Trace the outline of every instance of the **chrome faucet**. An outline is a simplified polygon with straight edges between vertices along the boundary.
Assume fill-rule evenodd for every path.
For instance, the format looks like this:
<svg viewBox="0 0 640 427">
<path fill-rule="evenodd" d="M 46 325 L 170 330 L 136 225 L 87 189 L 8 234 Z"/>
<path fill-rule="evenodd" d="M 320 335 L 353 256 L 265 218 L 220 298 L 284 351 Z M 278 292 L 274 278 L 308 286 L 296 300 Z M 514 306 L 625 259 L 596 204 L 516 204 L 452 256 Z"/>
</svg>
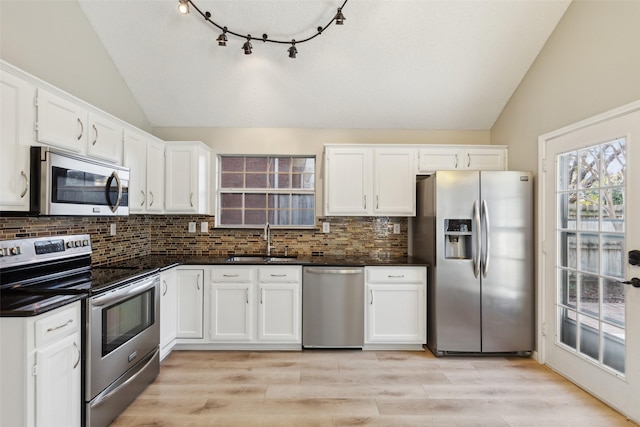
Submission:
<svg viewBox="0 0 640 427">
<path fill-rule="evenodd" d="M 264 228 L 264 238 L 267 242 L 267 251 L 266 255 L 271 257 L 271 247 L 272 249 L 271 243 L 270 224 L 267 222 Z"/>
</svg>

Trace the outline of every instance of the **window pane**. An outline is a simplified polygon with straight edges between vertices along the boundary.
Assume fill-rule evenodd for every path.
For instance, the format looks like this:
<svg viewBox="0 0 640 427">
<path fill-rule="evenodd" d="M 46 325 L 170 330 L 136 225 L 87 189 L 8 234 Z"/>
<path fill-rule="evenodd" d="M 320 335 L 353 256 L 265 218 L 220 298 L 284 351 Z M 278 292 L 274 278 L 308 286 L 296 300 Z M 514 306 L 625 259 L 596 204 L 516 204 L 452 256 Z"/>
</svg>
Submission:
<svg viewBox="0 0 640 427">
<path fill-rule="evenodd" d="M 560 270 L 560 283 L 558 287 L 559 293 L 559 300 L 561 304 L 569 306 L 573 308 L 577 308 L 576 301 L 577 303 L 577 277 L 575 271 L 564 270 Z"/>
<path fill-rule="evenodd" d="M 602 234 L 602 248 L 601 252 L 602 258 L 602 274 L 604 275 L 621 278 L 624 278 L 625 251 L 624 244 L 624 236 L 620 235 L 610 235 Z"/>
<path fill-rule="evenodd" d="M 577 268 L 577 238 L 576 233 L 570 232 L 561 232 L 560 235 L 559 249 L 560 251 L 560 266 L 567 267 L 575 269 Z"/>
<path fill-rule="evenodd" d="M 626 140 L 623 138 L 604 144 L 602 149 L 603 169 L 601 182 L 602 186 L 622 186 L 625 182 L 626 152 Z"/>
<path fill-rule="evenodd" d="M 570 193 L 560 193 L 558 202 L 559 212 L 559 227 L 566 229 L 576 229 L 577 215 L 577 193 L 572 192 Z"/>
<path fill-rule="evenodd" d="M 290 225 L 290 214 L 289 210 L 284 210 L 280 209 L 278 210 L 269 211 L 268 217 L 269 219 L 269 223 L 273 225 Z"/>
<path fill-rule="evenodd" d="M 578 314 L 580 331 L 579 330 L 580 337 L 579 346 L 581 353 L 588 356 L 593 359 L 598 360 L 599 355 L 600 343 L 599 325 L 597 320 L 584 315 Z"/>
<path fill-rule="evenodd" d="M 599 255 L 600 253 L 599 238 L 597 234 L 592 234 L 582 233 L 580 236 L 580 255 L 579 253 L 580 260 L 579 264 L 581 270 L 588 272 L 597 273 L 599 272 Z"/>
<path fill-rule="evenodd" d="M 220 222 L 224 224 L 241 225 L 242 223 L 242 210 L 236 209 L 238 210 L 225 209 L 220 210 Z"/>
<path fill-rule="evenodd" d="M 244 188 L 244 174 L 234 173 L 221 173 L 221 188 Z"/>
<path fill-rule="evenodd" d="M 601 203 L 602 213 L 602 231 L 611 231 L 624 232 L 624 188 L 608 188 L 603 190 L 602 191 L 602 199 Z"/>
<path fill-rule="evenodd" d="M 298 209 L 314 209 L 314 195 L 292 195 L 292 207 Z"/>
<path fill-rule="evenodd" d="M 286 208 L 290 207 L 290 202 L 291 196 L 287 194 L 288 195 L 268 195 L 268 206 L 270 209 L 281 208 Z"/>
<path fill-rule="evenodd" d="M 246 173 L 257 172 L 267 172 L 268 168 L 268 157 L 246 157 Z"/>
<path fill-rule="evenodd" d="M 578 203 L 579 207 L 579 229 L 583 230 L 598 231 L 600 206 L 600 197 L 599 192 L 594 190 L 595 191 L 583 191 L 578 193 L 579 197 Z"/>
<path fill-rule="evenodd" d="M 558 156 L 558 163 L 559 167 L 558 172 L 558 188 L 560 191 L 571 190 L 575 190 L 577 187 L 577 152 L 571 152 L 569 153 Z"/>
<path fill-rule="evenodd" d="M 245 209 L 257 209 L 255 208 L 264 209 L 267 207 L 266 198 L 266 194 L 245 194 Z"/>
<path fill-rule="evenodd" d="M 620 326 L 625 326 L 625 285 L 616 280 L 607 279 L 603 279 L 603 304 L 602 308 L 603 314 L 603 319 L 608 322 L 614 323 Z"/>
<path fill-rule="evenodd" d="M 608 366 L 622 373 L 625 373 L 625 330 L 621 328 L 605 324 L 603 327 L 603 363 Z"/>
<path fill-rule="evenodd" d="M 600 146 L 593 146 L 579 152 L 580 162 L 580 170 L 578 176 L 580 180 L 579 183 L 580 188 L 584 189 L 599 188 L 600 162 Z"/>
<path fill-rule="evenodd" d="M 245 210 L 244 221 L 244 225 L 257 225 L 261 226 L 266 224 L 267 218 L 267 213 L 266 208 L 262 210 Z"/>
<path fill-rule="evenodd" d="M 572 348 L 576 350 L 576 321 L 577 315 L 575 311 L 560 307 L 559 306 L 558 317 L 559 341 Z"/>
<path fill-rule="evenodd" d="M 598 275 L 580 274 L 580 287 L 579 285 L 580 293 L 580 299 L 579 310 L 581 311 L 597 317 L 600 311 L 599 305 L 600 297 Z"/>
<path fill-rule="evenodd" d="M 267 181 L 267 173 L 258 174 L 260 173 L 247 173 L 246 176 L 246 188 L 260 188 L 258 189 L 268 188 Z"/>
<path fill-rule="evenodd" d="M 230 157 L 224 156 L 226 157 L 221 157 L 221 168 L 222 172 L 244 172 L 244 157 Z"/>
<path fill-rule="evenodd" d="M 221 195 L 221 204 L 223 208 L 242 208 L 242 194 L 233 194 L 227 193 Z"/>
</svg>

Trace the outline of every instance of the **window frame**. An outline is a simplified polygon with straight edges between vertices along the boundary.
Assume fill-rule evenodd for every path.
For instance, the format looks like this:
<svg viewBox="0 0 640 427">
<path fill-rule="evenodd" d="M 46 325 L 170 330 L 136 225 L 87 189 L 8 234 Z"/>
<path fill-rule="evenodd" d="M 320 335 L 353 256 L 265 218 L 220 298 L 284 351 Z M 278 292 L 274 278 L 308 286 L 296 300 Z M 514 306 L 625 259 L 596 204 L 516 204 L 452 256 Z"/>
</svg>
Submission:
<svg viewBox="0 0 640 427">
<path fill-rule="evenodd" d="M 298 154 L 294 155 L 284 154 L 238 154 L 222 153 L 216 155 L 215 194 L 216 205 L 215 210 L 215 228 L 228 229 L 263 229 L 267 224 L 225 224 L 221 223 L 223 206 L 222 205 L 222 196 L 225 194 L 265 194 L 267 199 L 265 209 L 269 212 L 269 196 L 274 195 L 288 195 L 292 197 L 296 195 L 313 195 L 313 207 L 312 212 L 313 220 L 311 224 L 303 224 L 299 225 L 291 224 L 275 224 L 269 223 L 270 228 L 281 229 L 290 229 L 299 230 L 316 228 L 317 218 L 317 192 L 318 160 L 316 154 Z M 225 157 L 231 157 L 244 158 L 246 163 L 247 159 L 263 158 L 274 159 L 278 158 L 299 159 L 309 159 L 313 160 L 313 188 L 307 189 L 290 187 L 281 189 L 270 187 L 267 179 L 267 186 L 263 188 L 227 187 L 222 187 L 222 159 Z M 244 205 L 238 210 L 242 212 L 243 222 L 245 217 L 245 211 L 246 207 Z M 246 177 L 247 171 L 245 166 L 245 170 L 240 173 Z M 291 206 L 288 212 L 292 212 Z M 292 174 L 291 169 L 289 174 Z"/>
</svg>

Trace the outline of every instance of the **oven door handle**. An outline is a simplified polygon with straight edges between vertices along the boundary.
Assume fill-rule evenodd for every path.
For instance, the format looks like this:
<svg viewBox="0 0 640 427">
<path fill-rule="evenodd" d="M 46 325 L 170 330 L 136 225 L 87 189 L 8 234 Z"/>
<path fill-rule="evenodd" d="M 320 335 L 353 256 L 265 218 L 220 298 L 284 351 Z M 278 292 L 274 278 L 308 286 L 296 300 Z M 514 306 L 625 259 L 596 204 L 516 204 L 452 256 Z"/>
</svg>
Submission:
<svg viewBox="0 0 640 427">
<path fill-rule="evenodd" d="M 137 286 L 128 285 L 113 292 L 106 295 L 94 297 L 91 300 L 91 305 L 95 307 L 103 306 L 124 300 L 136 294 L 140 294 L 156 286 L 155 277 Z"/>
</svg>

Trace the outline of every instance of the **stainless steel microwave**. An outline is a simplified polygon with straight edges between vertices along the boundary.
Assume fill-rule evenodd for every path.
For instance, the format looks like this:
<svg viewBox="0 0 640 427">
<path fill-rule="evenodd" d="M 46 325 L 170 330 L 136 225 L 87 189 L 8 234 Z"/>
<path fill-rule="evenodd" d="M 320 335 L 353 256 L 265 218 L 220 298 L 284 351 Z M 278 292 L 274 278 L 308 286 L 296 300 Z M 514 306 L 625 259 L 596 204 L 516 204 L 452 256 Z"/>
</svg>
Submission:
<svg viewBox="0 0 640 427">
<path fill-rule="evenodd" d="M 44 215 L 97 216 L 125 216 L 129 214 L 128 192 L 129 176 L 129 169 L 118 165 L 102 162 L 82 156 L 46 147 L 31 147 L 31 189 L 30 210 L 33 214 Z"/>
</svg>

